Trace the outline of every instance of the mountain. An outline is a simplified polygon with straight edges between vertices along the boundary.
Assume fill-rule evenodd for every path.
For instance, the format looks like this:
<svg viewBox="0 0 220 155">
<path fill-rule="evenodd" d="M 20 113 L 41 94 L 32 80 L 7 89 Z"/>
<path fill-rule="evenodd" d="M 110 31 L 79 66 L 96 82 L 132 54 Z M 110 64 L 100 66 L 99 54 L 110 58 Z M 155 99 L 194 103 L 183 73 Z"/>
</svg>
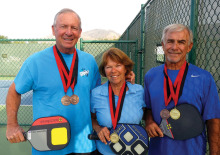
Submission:
<svg viewBox="0 0 220 155">
<path fill-rule="evenodd" d="M 121 35 L 111 30 L 95 29 L 94 30 L 86 31 L 87 32 L 82 32 L 81 37 L 82 38 L 84 39 L 82 40 L 114 40 L 119 39 L 120 36 Z"/>
<path fill-rule="evenodd" d="M 82 38 L 84 39 L 82 40 L 115 40 L 119 39 L 120 36 L 121 35 L 111 30 L 95 29 L 94 30 L 86 31 L 87 32 L 82 32 L 81 37 Z M 44 38 L 51 39 L 55 39 L 55 38 L 52 34 L 47 36 Z"/>
</svg>

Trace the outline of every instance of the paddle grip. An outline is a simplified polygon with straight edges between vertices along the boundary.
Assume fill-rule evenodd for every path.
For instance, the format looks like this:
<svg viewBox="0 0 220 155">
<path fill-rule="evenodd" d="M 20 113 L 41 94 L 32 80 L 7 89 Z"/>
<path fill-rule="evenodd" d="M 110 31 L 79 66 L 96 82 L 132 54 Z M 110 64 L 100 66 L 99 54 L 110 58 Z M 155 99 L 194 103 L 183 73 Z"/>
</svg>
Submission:
<svg viewBox="0 0 220 155">
<path fill-rule="evenodd" d="M 98 136 L 99 135 L 89 134 L 88 137 L 88 139 L 93 140 L 100 140 Z"/>
<path fill-rule="evenodd" d="M 27 140 L 27 133 L 25 132 L 23 132 L 24 139 Z M 6 138 L 7 140 L 8 142 L 8 138 Z"/>
<path fill-rule="evenodd" d="M 27 132 L 23 132 L 24 139 L 27 140 Z"/>
</svg>

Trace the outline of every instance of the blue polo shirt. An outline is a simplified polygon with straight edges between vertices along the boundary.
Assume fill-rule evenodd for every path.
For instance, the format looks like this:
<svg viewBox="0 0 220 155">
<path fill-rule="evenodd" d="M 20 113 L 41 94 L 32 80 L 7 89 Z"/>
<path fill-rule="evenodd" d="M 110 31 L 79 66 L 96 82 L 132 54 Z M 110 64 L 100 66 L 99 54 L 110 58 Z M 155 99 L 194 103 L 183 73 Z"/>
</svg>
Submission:
<svg viewBox="0 0 220 155">
<path fill-rule="evenodd" d="M 101 80 L 97 65 L 95 60 L 93 56 L 77 49 L 78 59 L 79 57 L 78 68 L 78 76 L 77 83 L 75 87 L 74 92 L 79 98 L 79 103 L 75 105 L 71 105 L 65 106 L 61 103 L 61 99 L 65 94 L 62 82 L 60 75 L 53 52 L 53 47 L 50 47 L 42 51 L 36 53 L 29 57 L 24 63 L 21 69 L 15 79 L 16 91 L 20 94 L 25 93 L 30 90 L 33 90 L 33 119 L 35 120 L 41 117 L 60 115 L 64 117 L 69 121 L 71 129 L 71 137 L 70 142 L 67 147 L 61 150 L 53 151 L 45 151 L 41 152 L 34 149 L 32 149 L 32 153 L 38 155 L 58 155 L 72 153 L 84 153 L 91 152 L 95 150 L 95 143 L 87 138 L 88 134 L 92 133 L 92 128 L 90 110 L 90 96 L 91 90 L 100 84 Z M 69 69 L 71 65 L 73 54 L 65 54 L 61 53 Z M 69 96 L 73 95 L 72 89 L 69 88 L 66 94 Z"/>
<path fill-rule="evenodd" d="M 142 86 L 137 84 L 132 85 L 128 82 L 127 81 L 127 85 L 129 89 L 126 93 L 122 110 L 121 117 L 118 123 L 120 123 L 139 124 L 143 116 L 143 107 L 145 107 L 144 100 L 144 90 Z M 111 128 L 112 126 L 109 101 L 108 88 L 108 82 L 106 82 L 106 83 L 92 90 L 91 101 L 91 112 L 96 114 L 99 125 L 104 127 Z M 99 140 L 96 141 L 97 148 L 101 154 L 107 155 L 114 154 L 108 145 L 106 145 Z M 117 107 L 117 102 L 119 97 L 115 95 L 115 103 Z"/>
<path fill-rule="evenodd" d="M 220 103 L 216 85 L 213 78 L 210 73 L 194 65 L 190 64 L 183 89 L 182 95 L 179 99 L 178 104 L 186 103 L 194 105 L 198 110 L 203 118 L 204 122 L 207 120 L 215 118 L 220 118 Z M 200 135 L 194 138 L 189 139 L 185 140 L 174 140 L 166 136 L 162 138 L 158 137 L 152 138 L 150 139 L 149 148 L 149 155 L 201 155 L 205 155 L 206 151 L 206 145 L 207 141 L 206 137 L 205 130 Z M 158 126 L 161 122 L 160 111 L 165 108 L 170 109 L 174 107 L 173 99 L 166 108 L 164 98 L 164 75 L 163 71 L 164 69 L 164 65 L 163 65 L 150 69 L 145 76 L 144 81 L 145 99 L 146 107 L 152 110 L 153 117 Z M 177 70 L 168 70 L 168 74 L 172 81 L 173 84 L 179 71 Z"/>
</svg>

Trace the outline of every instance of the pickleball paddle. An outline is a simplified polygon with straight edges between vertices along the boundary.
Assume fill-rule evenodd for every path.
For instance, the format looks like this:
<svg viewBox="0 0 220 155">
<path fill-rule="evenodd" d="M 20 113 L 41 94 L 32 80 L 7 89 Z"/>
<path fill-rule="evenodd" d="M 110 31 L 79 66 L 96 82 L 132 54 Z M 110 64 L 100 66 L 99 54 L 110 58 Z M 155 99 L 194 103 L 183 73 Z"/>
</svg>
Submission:
<svg viewBox="0 0 220 155">
<path fill-rule="evenodd" d="M 24 133 L 25 140 L 26 138 L 36 150 L 41 151 L 59 150 L 65 148 L 68 144 L 70 140 L 70 126 L 68 120 L 61 116 L 52 116 L 50 117 L 43 117 L 38 119 L 34 121 L 28 131 Z"/>
<path fill-rule="evenodd" d="M 197 136 L 201 134 L 203 131 L 205 127 L 205 125 L 201 115 L 196 107 L 190 104 L 188 104 L 184 103 L 184 104 L 177 105 L 176 108 L 180 113 L 180 117 L 176 119 L 174 119 L 171 117 L 170 117 L 167 119 L 162 119 L 160 126 L 161 129 L 164 134 L 169 137 L 176 140 L 184 140 L 192 138 Z M 170 112 L 172 110 L 171 108 Z"/>
<path fill-rule="evenodd" d="M 142 126 L 135 124 L 117 124 L 115 131 L 112 127 L 110 130 L 110 138 L 111 136 L 111 135 L 116 134 L 116 139 L 115 137 L 113 142 L 113 140 L 107 141 L 107 142 L 111 149 L 115 154 L 122 155 L 146 155 L 148 150 L 148 136 L 146 131 Z M 91 134 L 87 137 L 91 140 L 99 140 L 99 138 L 98 136 L 94 134 Z"/>
</svg>

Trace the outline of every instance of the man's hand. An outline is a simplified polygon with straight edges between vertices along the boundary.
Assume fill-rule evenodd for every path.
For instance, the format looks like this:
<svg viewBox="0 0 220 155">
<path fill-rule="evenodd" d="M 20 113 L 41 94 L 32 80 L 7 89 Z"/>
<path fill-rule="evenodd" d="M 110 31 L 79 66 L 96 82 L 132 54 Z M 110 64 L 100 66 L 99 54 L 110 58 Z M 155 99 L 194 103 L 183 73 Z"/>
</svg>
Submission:
<svg viewBox="0 0 220 155">
<path fill-rule="evenodd" d="M 152 111 L 148 109 L 146 110 L 145 111 L 145 115 L 144 113 L 145 118 L 145 122 L 146 126 L 145 128 L 148 134 L 148 136 L 151 138 L 156 137 L 160 136 L 158 137 L 162 137 L 164 136 L 163 133 L 159 127 L 153 119 L 152 112 Z"/>
<path fill-rule="evenodd" d="M 153 122 L 146 124 L 146 127 L 145 128 L 148 134 L 148 136 L 151 138 L 156 137 L 160 136 L 158 137 L 163 137 L 163 134 L 161 130 L 157 124 L 153 121 Z"/>
<path fill-rule="evenodd" d="M 6 137 L 10 143 L 17 143 L 21 142 L 25 140 L 22 132 L 24 132 L 24 131 L 18 124 L 17 118 L 17 114 L 21 101 L 21 94 L 18 94 L 15 88 L 15 83 L 13 82 L 9 88 L 6 100 L 6 104 L 7 118 L 7 124 Z"/>
<path fill-rule="evenodd" d="M 135 84 L 135 75 L 133 71 L 132 71 L 128 74 L 127 74 L 125 78 L 127 79 L 125 80 L 131 83 L 131 84 Z"/>
<path fill-rule="evenodd" d="M 23 135 L 24 130 L 17 124 L 13 125 L 7 125 L 6 136 L 7 140 L 11 143 L 17 143 L 25 141 L 25 139 Z"/>
</svg>

